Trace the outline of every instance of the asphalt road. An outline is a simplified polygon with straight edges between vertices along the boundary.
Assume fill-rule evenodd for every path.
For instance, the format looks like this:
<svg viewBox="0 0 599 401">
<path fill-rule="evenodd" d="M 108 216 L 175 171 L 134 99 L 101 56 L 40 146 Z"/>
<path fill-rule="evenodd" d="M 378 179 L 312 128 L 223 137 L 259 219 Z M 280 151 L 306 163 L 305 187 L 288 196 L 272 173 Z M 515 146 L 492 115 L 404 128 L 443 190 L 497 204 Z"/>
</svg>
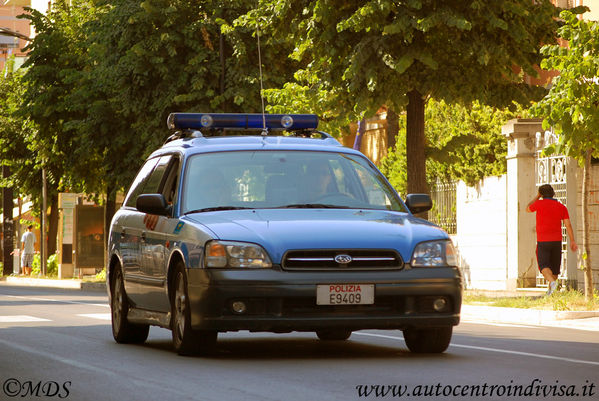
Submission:
<svg viewBox="0 0 599 401">
<path fill-rule="evenodd" d="M 209 357 L 179 357 L 172 349 L 169 331 L 153 327 L 145 345 L 119 345 L 112 340 L 110 325 L 110 311 L 104 293 L 0 286 L 0 400 L 25 399 L 118 400 L 305 400 L 446 399 L 450 400 L 553 399 L 599 400 L 599 335 L 596 331 L 516 325 L 462 323 L 455 329 L 452 344 L 443 355 L 416 355 L 407 350 L 400 331 L 363 331 L 354 333 L 349 341 L 337 343 L 319 341 L 313 333 L 272 334 L 243 332 L 220 334 L 217 352 Z"/>
</svg>

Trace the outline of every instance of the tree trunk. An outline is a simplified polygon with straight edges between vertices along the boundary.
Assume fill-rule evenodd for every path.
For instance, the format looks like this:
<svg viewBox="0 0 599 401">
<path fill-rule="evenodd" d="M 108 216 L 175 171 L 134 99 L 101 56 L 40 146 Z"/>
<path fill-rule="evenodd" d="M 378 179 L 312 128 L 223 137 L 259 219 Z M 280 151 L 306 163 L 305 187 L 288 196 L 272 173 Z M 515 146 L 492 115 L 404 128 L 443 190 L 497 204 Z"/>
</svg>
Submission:
<svg viewBox="0 0 599 401">
<path fill-rule="evenodd" d="M 417 90 L 413 90 L 408 93 L 409 102 L 407 106 L 406 150 L 407 168 L 407 193 L 428 193 L 428 188 L 426 178 L 424 120 L 424 111 L 425 103 L 421 94 Z"/>
<path fill-rule="evenodd" d="M 14 239 L 13 205 L 13 187 L 5 187 L 2 189 L 3 201 L 3 222 L 2 220 L 3 228 L 3 275 L 9 275 L 13 273 L 13 257 L 11 254 L 14 250 L 15 246 Z M 4 179 L 10 177 L 10 170 L 8 166 L 4 165 L 2 167 L 2 175 Z"/>
<path fill-rule="evenodd" d="M 399 132 L 399 117 L 397 113 L 391 109 L 387 109 L 387 149 L 391 149 L 391 153 L 395 151 L 396 142 L 396 138 Z"/>
<path fill-rule="evenodd" d="M 583 173 L 582 194 L 583 192 L 582 213 L 583 235 L 582 243 L 583 251 L 583 264 L 585 275 L 585 299 L 588 301 L 592 300 L 593 296 L 593 279 L 590 246 L 590 235 L 588 214 L 589 196 L 590 171 L 591 165 L 591 159 L 592 149 L 587 149 L 585 157 L 585 163 Z"/>
<path fill-rule="evenodd" d="M 48 242 L 47 255 L 50 256 L 56 253 L 57 248 L 58 224 L 59 217 L 58 208 L 58 196 L 56 192 L 52 191 L 53 193 L 50 200 L 51 204 L 51 209 L 49 217 L 48 230 Z"/>
</svg>

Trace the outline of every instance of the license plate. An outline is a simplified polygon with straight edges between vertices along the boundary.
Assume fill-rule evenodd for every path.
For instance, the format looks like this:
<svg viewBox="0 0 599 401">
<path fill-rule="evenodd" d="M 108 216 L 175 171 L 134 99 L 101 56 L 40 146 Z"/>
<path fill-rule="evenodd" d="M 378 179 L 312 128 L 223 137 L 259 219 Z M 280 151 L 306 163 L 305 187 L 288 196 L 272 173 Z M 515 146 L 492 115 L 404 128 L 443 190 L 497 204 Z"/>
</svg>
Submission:
<svg viewBox="0 0 599 401">
<path fill-rule="evenodd" d="M 353 305 L 374 304 L 374 284 L 328 284 L 326 285 L 317 285 L 317 305 Z"/>
</svg>

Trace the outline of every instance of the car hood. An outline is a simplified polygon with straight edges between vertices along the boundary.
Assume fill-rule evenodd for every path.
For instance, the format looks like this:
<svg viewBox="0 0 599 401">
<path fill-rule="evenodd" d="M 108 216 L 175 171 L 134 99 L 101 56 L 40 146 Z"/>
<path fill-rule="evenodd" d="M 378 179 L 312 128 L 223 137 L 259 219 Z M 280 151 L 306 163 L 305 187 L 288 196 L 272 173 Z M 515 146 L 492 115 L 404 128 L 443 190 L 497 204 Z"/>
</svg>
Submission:
<svg viewBox="0 0 599 401">
<path fill-rule="evenodd" d="M 257 209 L 251 210 L 220 211 L 191 214 L 184 218 L 189 221 L 207 227 L 218 239 L 250 242 L 262 245 L 276 264 L 280 263 L 283 255 L 287 250 L 308 249 L 396 249 L 405 261 L 409 261 L 415 245 L 423 240 L 445 239 L 449 237 L 443 230 L 429 222 L 405 213 L 375 210 L 328 209 Z"/>
</svg>

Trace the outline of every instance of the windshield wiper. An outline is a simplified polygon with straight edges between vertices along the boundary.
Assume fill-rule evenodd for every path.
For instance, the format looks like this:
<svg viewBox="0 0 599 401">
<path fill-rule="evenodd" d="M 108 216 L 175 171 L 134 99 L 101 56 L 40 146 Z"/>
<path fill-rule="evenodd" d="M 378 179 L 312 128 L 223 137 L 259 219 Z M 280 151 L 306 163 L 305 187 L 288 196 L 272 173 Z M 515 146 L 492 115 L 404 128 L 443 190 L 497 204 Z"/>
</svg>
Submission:
<svg viewBox="0 0 599 401">
<path fill-rule="evenodd" d="M 249 209 L 253 209 L 248 207 L 228 206 L 217 206 L 215 207 L 211 207 L 199 209 L 197 209 L 190 211 L 184 213 L 184 215 L 195 213 L 208 212 L 215 211 L 236 210 Z"/>
<path fill-rule="evenodd" d="M 327 208 L 344 209 L 348 209 L 351 207 L 345 206 L 335 205 L 329 204 L 307 203 L 303 204 L 294 204 L 282 206 L 279 208 Z"/>
</svg>

